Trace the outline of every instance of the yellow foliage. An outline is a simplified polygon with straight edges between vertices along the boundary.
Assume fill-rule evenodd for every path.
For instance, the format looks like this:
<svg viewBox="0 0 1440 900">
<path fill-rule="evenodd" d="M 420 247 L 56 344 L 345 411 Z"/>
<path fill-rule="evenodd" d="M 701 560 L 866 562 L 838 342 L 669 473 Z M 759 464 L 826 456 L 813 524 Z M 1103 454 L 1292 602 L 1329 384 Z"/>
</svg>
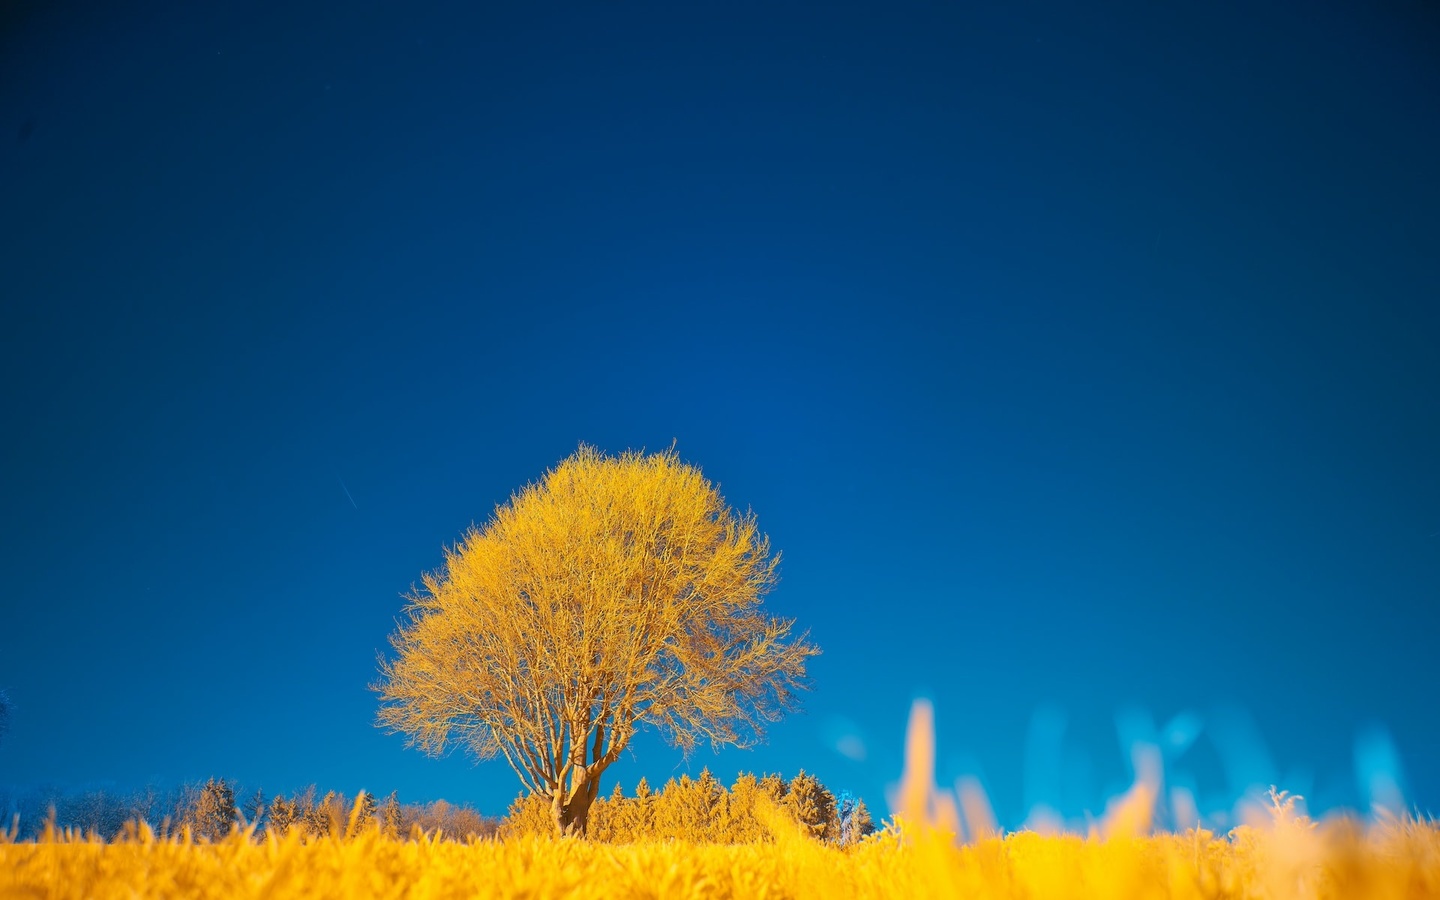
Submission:
<svg viewBox="0 0 1440 900">
<path fill-rule="evenodd" d="M 554 827 L 550 812 L 550 801 L 536 794 L 530 793 L 520 795 L 511 805 L 498 831 L 498 836 L 503 839 L 510 839 L 546 836 L 553 833 Z M 592 818 L 597 814 L 598 808 L 604 801 L 599 801 L 592 812 Z"/>
<path fill-rule="evenodd" d="M 602 774 L 646 722 L 687 752 L 700 741 L 747 746 L 764 737 L 764 726 L 792 707 L 804 682 L 805 660 L 819 651 L 802 639 L 790 640 L 791 621 L 764 615 L 759 604 L 775 582 L 778 559 L 751 514 L 737 515 L 699 470 L 681 462 L 674 451 L 608 457 L 585 446 L 501 506 L 483 529 L 472 528 L 458 546 L 446 551 L 444 568 L 426 576 L 407 609 L 409 618 L 391 638 L 396 658 L 381 661 L 379 723 L 435 755 L 458 743 L 482 759 L 503 755 L 531 792 L 549 799 L 556 826 L 583 829 Z"/>
<path fill-rule="evenodd" d="M 809 817 L 791 801 L 793 794 L 778 803 L 760 787 L 759 781 L 751 774 L 742 774 L 729 791 L 706 769 L 694 780 L 687 775 L 669 781 L 660 792 L 651 793 L 642 778 L 635 797 L 625 797 L 619 786 L 607 797 L 597 799 L 590 810 L 586 839 L 599 842 L 634 843 L 653 841 L 736 844 L 772 841 L 774 816 L 782 816 L 787 833 L 798 828 L 812 840 L 839 838 L 834 805 L 820 811 L 811 804 Z M 546 836 L 554 833 L 548 801 L 535 794 L 524 794 L 513 802 L 497 835 L 503 839 Z M 801 774 L 796 781 L 828 796 L 828 791 L 812 776 Z M 818 811 L 828 815 L 823 828 L 817 828 L 812 816 Z"/>
</svg>

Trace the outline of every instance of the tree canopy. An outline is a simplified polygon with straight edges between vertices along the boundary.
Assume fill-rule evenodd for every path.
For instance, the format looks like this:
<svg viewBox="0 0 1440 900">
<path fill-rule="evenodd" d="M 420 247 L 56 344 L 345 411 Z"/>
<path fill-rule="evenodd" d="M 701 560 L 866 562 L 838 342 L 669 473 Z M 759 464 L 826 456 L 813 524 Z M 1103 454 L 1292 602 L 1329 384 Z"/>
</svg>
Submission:
<svg viewBox="0 0 1440 900">
<path fill-rule="evenodd" d="M 380 659 L 378 724 L 434 756 L 460 745 L 482 760 L 502 755 L 531 791 L 548 799 L 556 828 L 564 833 L 582 833 L 602 775 L 645 723 L 687 752 L 699 744 L 750 746 L 764 738 L 764 726 L 795 706 L 797 692 L 805 687 L 805 661 L 819 651 L 804 636 L 790 637 L 794 621 L 768 616 L 760 605 L 775 583 L 778 560 L 751 513 L 737 514 L 698 469 L 682 462 L 674 451 L 609 456 L 585 446 L 500 506 L 483 528 L 472 527 L 409 597 L 405 619 L 391 637 L 394 657 Z"/>
</svg>

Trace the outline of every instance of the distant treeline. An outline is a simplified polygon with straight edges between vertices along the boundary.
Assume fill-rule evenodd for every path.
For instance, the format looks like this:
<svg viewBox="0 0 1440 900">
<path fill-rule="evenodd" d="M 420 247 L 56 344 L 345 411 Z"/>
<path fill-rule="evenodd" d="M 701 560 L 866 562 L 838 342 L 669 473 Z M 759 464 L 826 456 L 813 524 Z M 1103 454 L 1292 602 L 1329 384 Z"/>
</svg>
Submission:
<svg viewBox="0 0 1440 900">
<path fill-rule="evenodd" d="M 311 835 L 345 832 L 358 796 L 362 809 L 396 835 L 409 835 L 414 829 L 456 840 L 495 835 L 500 823 L 497 818 L 484 816 L 473 808 L 440 800 L 427 803 L 400 803 L 394 793 L 378 802 L 367 794 L 348 796 L 334 791 L 320 795 L 315 785 L 293 795 L 268 797 L 263 791 L 237 792 L 227 781 L 214 779 L 204 784 L 188 784 L 172 788 L 149 786 L 131 791 L 97 788 L 71 789 L 49 786 L 19 790 L 0 786 L 0 830 L 14 828 L 20 839 L 38 836 L 52 819 L 57 828 L 73 828 L 109 839 L 123 834 L 128 823 L 144 821 L 160 832 L 175 833 L 188 826 L 195 836 L 210 838 L 222 836 L 235 826 L 255 825 L 257 836 L 273 830 L 283 834 L 296 827 Z"/>
<path fill-rule="evenodd" d="M 0 787 L 0 810 L 21 839 L 38 836 L 49 822 L 109 839 L 125 834 L 128 824 L 143 821 L 160 832 L 176 833 L 187 827 L 195 837 L 216 840 L 237 827 L 255 826 L 255 834 L 347 835 L 373 824 L 394 838 L 437 833 L 449 840 L 554 835 L 555 828 L 548 799 L 533 794 L 518 797 L 503 820 L 485 816 L 470 807 L 441 801 L 401 804 L 394 792 L 381 800 L 363 792 L 353 797 L 330 791 L 321 796 L 314 785 L 296 794 L 268 796 L 262 791 L 240 795 L 227 781 L 213 779 L 204 784 L 168 789 L 149 787 L 130 792 L 99 789 L 71 791 L 48 787 L 17 792 Z M 746 843 L 771 841 L 771 816 L 783 815 L 814 839 L 843 846 L 855 843 L 876 830 L 864 802 L 844 793 L 838 798 L 815 777 L 803 771 L 788 782 L 777 775 L 742 774 L 728 790 L 706 769 L 696 779 L 684 774 L 655 792 L 642 777 L 633 796 L 625 796 L 620 786 L 590 807 L 588 839 L 616 843 L 669 839 L 713 843 Z"/>
</svg>

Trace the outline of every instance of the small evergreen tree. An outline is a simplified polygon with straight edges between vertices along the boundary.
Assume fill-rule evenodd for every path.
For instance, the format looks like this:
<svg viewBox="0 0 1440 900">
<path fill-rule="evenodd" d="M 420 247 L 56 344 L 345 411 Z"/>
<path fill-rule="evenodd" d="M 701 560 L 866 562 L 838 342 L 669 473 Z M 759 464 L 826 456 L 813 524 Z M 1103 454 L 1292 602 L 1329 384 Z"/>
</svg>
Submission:
<svg viewBox="0 0 1440 900">
<path fill-rule="evenodd" d="M 717 822 L 717 813 L 723 788 L 706 768 L 698 779 L 691 779 L 687 774 L 669 781 L 656 799 L 653 826 L 656 836 L 692 842 L 708 842 L 713 840 Z"/>
<path fill-rule="evenodd" d="M 319 817 L 316 811 L 317 799 L 317 787 L 313 783 L 301 793 L 293 798 L 297 810 L 296 825 L 307 835 L 316 835 L 320 833 L 314 829 L 318 822 Z"/>
<path fill-rule="evenodd" d="M 293 799 L 287 798 L 281 795 L 276 795 L 269 806 L 266 824 L 266 834 L 272 833 L 279 837 L 283 837 L 300 822 L 302 815 L 298 803 Z"/>
<path fill-rule="evenodd" d="M 217 781 L 212 778 L 201 789 L 189 819 L 194 835 L 213 841 L 227 836 L 236 823 L 237 811 L 233 790 L 223 779 Z"/>
<path fill-rule="evenodd" d="M 705 766 L 693 784 L 690 802 L 692 827 L 697 835 L 697 840 L 715 841 L 720 840 L 720 825 L 727 797 L 727 793 L 724 787 Z"/>
<path fill-rule="evenodd" d="M 630 820 L 630 840 L 639 841 L 650 835 L 654 825 L 655 807 L 657 800 L 646 779 L 642 776 L 637 784 Z"/>
<path fill-rule="evenodd" d="M 850 820 L 850 830 L 853 841 L 858 841 L 870 836 L 876 832 L 876 827 L 863 799 L 858 799 Z"/>
<path fill-rule="evenodd" d="M 721 831 L 723 841 L 731 844 L 762 842 L 774 840 L 769 831 L 756 816 L 756 806 L 762 797 L 770 801 L 769 793 L 762 789 L 759 781 L 752 773 L 741 773 L 728 792 L 722 814 L 723 825 Z"/>
<path fill-rule="evenodd" d="M 789 785 L 783 804 L 789 809 L 803 829 L 810 835 L 821 840 L 835 840 L 838 835 L 838 822 L 836 816 L 836 805 L 834 796 L 815 776 L 808 774 L 802 769 Z"/>
<path fill-rule="evenodd" d="M 780 775 L 775 773 L 769 773 L 759 779 L 758 784 L 761 791 L 778 805 L 783 801 L 788 791 L 788 785 Z"/>
<path fill-rule="evenodd" d="M 398 793 L 392 791 L 380 807 L 378 818 L 381 831 L 386 837 L 395 839 L 401 836 L 402 828 L 401 808 L 398 799 Z"/>
<path fill-rule="evenodd" d="M 258 789 L 243 805 L 241 811 L 246 824 L 253 825 L 258 828 L 266 809 L 263 791 Z"/>
</svg>

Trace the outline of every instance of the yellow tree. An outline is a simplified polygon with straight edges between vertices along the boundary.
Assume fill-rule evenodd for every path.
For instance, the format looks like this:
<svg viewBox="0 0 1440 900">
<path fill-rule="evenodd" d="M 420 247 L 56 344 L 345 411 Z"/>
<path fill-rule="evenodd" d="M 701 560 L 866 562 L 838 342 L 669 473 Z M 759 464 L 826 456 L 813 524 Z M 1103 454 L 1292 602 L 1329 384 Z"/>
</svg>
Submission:
<svg viewBox="0 0 1440 900">
<path fill-rule="evenodd" d="M 460 745 L 482 760 L 502 755 L 530 791 L 547 799 L 558 832 L 582 835 L 603 774 L 644 723 L 687 753 L 702 741 L 747 747 L 764 738 L 764 726 L 792 708 L 805 682 L 805 661 L 819 650 L 791 632 L 793 621 L 765 615 L 761 601 L 775 583 L 778 560 L 751 513 L 737 514 L 698 469 L 681 462 L 674 450 L 648 455 L 632 451 L 613 458 L 585 445 L 499 508 L 483 528 L 472 527 L 457 546 L 446 549 L 444 567 L 424 576 L 391 640 L 394 656 L 380 659 L 378 724 L 434 756 Z"/>
</svg>

